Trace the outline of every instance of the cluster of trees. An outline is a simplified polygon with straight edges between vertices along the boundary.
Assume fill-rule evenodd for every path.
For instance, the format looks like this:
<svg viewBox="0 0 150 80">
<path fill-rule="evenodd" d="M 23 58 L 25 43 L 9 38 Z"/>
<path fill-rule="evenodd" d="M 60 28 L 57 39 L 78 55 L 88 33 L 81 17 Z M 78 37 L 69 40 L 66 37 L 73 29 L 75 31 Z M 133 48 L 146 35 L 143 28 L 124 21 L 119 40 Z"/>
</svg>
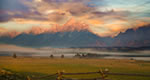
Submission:
<svg viewBox="0 0 150 80">
<path fill-rule="evenodd" d="M 77 55 L 76 53 L 74 57 L 82 58 L 91 57 L 100 57 L 101 56 L 102 58 L 102 55 L 95 54 L 85 53 L 87 54 L 83 53 L 77 53 Z M 12 56 L 13 58 L 17 58 L 17 56 L 15 52 Z M 48 57 L 53 58 L 54 58 L 54 55 L 52 54 Z M 59 57 L 64 58 L 65 56 L 63 54 Z"/>
<path fill-rule="evenodd" d="M 54 58 L 54 55 L 52 54 L 48 57 L 53 58 Z M 59 57 L 64 58 L 65 56 L 63 54 Z"/>
<path fill-rule="evenodd" d="M 87 57 L 87 54 L 82 53 L 78 53 L 73 57 L 84 58 L 82 57 Z"/>
<path fill-rule="evenodd" d="M 17 57 L 16 53 L 13 53 L 12 57 L 14 58 L 18 58 Z M 54 58 L 54 55 L 52 54 L 48 57 L 53 58 Z M 65 56 L 63 54 L 59 57 L 64 58 Z"/>
<path fill-rule="evenodd" d="M 91 53 L 78 53 L 73 57 L 84 58 L 90 58 L 103 57 L 108 55 L 103 55 Z"/>
</svg>

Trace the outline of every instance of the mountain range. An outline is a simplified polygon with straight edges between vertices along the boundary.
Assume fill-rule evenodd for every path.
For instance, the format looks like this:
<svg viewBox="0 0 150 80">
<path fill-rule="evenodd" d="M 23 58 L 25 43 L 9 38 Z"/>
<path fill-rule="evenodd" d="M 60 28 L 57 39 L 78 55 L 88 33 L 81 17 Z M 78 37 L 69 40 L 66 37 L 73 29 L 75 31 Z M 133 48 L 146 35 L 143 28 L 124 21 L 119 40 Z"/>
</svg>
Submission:
<svg viewBox="0 0 150 80">
<path fill-rule="evenodd" d="M 59 31 L 55 32 L 46 32 L 38 34 L 35 34 L 31 32 L 27 34 L 28 33 L 22 33 L 14 37 L 6 36 L 1 36 L 0 39 L 0 43 L 3 44 L 12 44 L 21 46 L 34 47 L 47 47 L 47 46 L 59 48 L 77 47 L 145 47 L 150 46 L 150 25 L 146 25 L 148 26 L 142 26 L 135 30 L 136 29 L 129 29 L 126 31 L 122 33 L 122 32 L 118 35 L 117 36 L 112 38 L 113 37 L 101 37 L 91 32 L 86 28 L 81 30 L 75 29 L 78 27 L 76 27 L 72 30 Z M 77 25 L 80 26 L 82 25 Z M 71 26 L 70 24 L 69 26 Z M 75 24 L 74 26 L 76 26 Z"/>
</svg>

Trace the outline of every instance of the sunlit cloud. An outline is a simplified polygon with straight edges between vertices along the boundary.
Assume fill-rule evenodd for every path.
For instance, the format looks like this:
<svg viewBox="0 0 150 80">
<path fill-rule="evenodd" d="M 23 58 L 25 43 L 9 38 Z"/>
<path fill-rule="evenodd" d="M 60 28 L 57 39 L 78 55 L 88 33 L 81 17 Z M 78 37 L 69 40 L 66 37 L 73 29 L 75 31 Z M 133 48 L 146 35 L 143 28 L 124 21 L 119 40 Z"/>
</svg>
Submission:
<svg viewBox="0 0 150 80">
<path fill-rule="evenodd" d="M 150 14 L 149 16 L 150 11 L 149 9 L 150 5 L 150 1 L 148 0 L 142 0 L 144 1 L 138 0 L 125 0 L 127 1 L 121 0 L 114 0 L 116 1 L 110 0 L 10 0 L 12 1 L 6 0 L 1 0 L 0 3 L 1 4 L 0 9 L 0 28 L 1 28 L 0 32 L 8 32 L 12 31 L 23 32 L 38 34 L 46 32 L 51 32 L 66 31 L 70 30 L 68 31 L 87 29 L 97 35 L 103 37 L 113 37 L 118 35 L 119 33 L 124 32 L 129 29 L 136 29 L 139 27 L 147 25 L 150 23 Z M 73 19 L 76 21 L 69 21 Z"/>
</svg>

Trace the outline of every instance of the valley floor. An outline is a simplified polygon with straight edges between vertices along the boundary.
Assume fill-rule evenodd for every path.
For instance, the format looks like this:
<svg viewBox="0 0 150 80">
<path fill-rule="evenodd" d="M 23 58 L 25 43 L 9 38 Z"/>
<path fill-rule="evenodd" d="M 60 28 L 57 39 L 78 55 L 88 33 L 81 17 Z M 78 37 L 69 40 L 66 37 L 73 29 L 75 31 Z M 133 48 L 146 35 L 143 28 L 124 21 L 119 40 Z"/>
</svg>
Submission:
<svg viewBox="0 0 150 80">
<path fill-rule="evenodd" d="M 15 59 L 16 58 L 8 57 L 0 57 L 0 69 L 8 70 L 13 72 L 18 73 L 22 75 L 37 76 L 41 76 L 56 73 L 59 71 L 69 72 L 73 73 L 82 72 L 94 72 L 99 70 L 100 69 L 105 69 L 105 68 L 109 69 L 110 72 L 129 73 L 135 73 L 150 74 L 150 62 L 146 61 L 127 60 L 125 59 L 117 60 L 119 59 L 91 59 L 73 58 L 52 58 L 54 59 L 48 58 L 37 58 L 39 57 L 29 58 L 19 57 Z M 150 80 L 150 76 L 148 79 L 148 77 L 126 76 L 114 76 L 108 75 L 108 78 L 114 80 Z M 91 75 L 75 76 L 69 76 L 67 77 L 80 78 L 91 78 L 99 76 L 99 74 L 95 75 Z M 41 79 L 44 80 L 48 80 L 46 79 Z"/>
</svg>

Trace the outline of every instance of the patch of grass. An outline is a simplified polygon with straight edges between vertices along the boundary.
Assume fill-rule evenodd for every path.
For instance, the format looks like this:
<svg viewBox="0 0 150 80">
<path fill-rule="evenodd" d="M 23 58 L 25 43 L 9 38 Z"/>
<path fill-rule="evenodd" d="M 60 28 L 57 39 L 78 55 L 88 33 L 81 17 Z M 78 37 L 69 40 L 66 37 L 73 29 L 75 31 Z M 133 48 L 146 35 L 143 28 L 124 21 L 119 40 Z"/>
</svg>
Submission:
<svg viewBox="0 0 150 80">
<path fill-rule="evenodd" d="M 3 69 L 7 69 L 13 72 L 18 73 L 21 75 L 28 76 L 43 76 L 45 75 L 57 73 L 59 71 L 69 72 L 73 73 L 84 72 L 93 72 L 97 71 L 101 68 L 102 69 L 108 68 L 110 71 L 111 72 L 128 73 L 135 73 L 150 74 L 150 62 L 137 61 L 133 60 L 124 60 L 106 59 L 88 59 L 68 58 L 62 58 L 64 59 L 58 58 L 53 58 L 55 59 L 47 58 L 16 58 L 16 59 L 9 57 L 0 57 L 0 68 Z M 150 78 L 133 76 L 115 76 L 109 75 L 109 77 L 107 78 L 114 80 L 150 80 Z M 90 78 L 99 77 L 100 75 L 101 74 L 98 74 L 94 75 L 88 75 L 70 76 L 66 76 L 64 77 L 82 78 Z M 52 77 L 49 78 L 53 79 L 57 77 L 56 76 Z M 48 78 L 46 79 L 42 79 L 45 80 L 51 80 Z"/>
</svg>

